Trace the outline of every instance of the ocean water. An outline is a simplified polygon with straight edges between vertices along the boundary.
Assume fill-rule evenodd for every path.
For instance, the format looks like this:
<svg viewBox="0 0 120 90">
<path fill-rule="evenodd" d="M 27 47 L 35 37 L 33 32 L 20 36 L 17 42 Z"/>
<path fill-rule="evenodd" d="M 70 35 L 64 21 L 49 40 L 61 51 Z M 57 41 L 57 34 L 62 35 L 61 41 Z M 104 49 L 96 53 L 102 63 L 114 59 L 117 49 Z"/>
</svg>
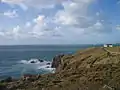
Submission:
<svg viewBox="0 0 120 90">
<path fill-rule="evenodd" d="M 62 54 L 70 54 L 74 53 L 78 50 L 94 46 L 92 45 L 24 45 L 26 46 L 22 45 L 19 45 L 15 46 L 0 46 L 0 79 L 3 79 L 8 77 L 11 76 L 14 78 L 18 78 L 25 74 L 42 74 L 51 72 L 55 69 L 50 68 L 51 66 L 52 58 L 57 55 Z M 38 58 L 39 59 L 45 60 L 43 61 L 45 62 L 39 62 Z M 31 61 L 33 61 L 36 63 L 31 63 Z M 50 65 L 47 65 L 45 64 L 50 63 Z"/>
</svg>

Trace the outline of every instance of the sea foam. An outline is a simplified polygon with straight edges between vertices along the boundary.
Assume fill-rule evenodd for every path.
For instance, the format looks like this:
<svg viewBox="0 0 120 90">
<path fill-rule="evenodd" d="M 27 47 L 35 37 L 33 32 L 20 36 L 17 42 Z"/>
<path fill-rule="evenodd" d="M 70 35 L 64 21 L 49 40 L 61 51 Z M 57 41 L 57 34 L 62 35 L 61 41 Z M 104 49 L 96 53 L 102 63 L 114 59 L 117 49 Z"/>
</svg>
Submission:
<svg viewBox="0 0 120 90">
<path fill-rule="evenodd" d="M 39 70 L 43 70 L 48 71 L 54 73 L 55 69 L 56 68 L 51 68 L 51 66 L 52 62 L 43 60 L 42 61 L 38 59 L 32 59 L 28 60 L 22 60 L 18 63 L 22 64 L 24 68 L 34 69 Z"/>
</svg>

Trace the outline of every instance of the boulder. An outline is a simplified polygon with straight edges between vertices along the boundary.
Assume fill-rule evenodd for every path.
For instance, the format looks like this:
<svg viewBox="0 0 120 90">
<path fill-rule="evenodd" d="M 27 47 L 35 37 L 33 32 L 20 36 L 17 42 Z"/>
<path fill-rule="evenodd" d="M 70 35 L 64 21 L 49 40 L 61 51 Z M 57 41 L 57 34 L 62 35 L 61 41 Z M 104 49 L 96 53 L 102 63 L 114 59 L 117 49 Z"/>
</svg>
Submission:
<svg viewBox="0 0 120 90">
<path fill-rule="evenodd" d="M 30 63 L 37 63 L 35 61 L 31 61 Z"/>
<path fill-rule="evenodd" d="M 50 66 L 45 67 L 48 68 L 50 68 Z"/>
<path fill-rule="evenodd" d="M 40 62 L 44 62 L 44 60 L 39 59 Z"/>
<path fill-rule="evenodd" d="M 47 63 L 46 65 L 51 65 L 51 63 Z"/>
<path fill-rule="evenodd" d="M 26 74 L 22 76 L 22 80 L 24 81 L 29 79 L 33 77 L 34 76 L 30 74 Z"/>
</svg>

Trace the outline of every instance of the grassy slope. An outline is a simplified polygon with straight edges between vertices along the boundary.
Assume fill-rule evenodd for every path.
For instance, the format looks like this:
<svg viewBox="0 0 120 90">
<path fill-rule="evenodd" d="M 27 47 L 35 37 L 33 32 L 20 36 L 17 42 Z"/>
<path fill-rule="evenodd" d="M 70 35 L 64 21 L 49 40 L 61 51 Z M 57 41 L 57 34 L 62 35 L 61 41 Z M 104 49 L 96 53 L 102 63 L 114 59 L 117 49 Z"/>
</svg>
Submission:
<svg viewBox="0 0 120 90">
<path fill-rule="evenodd" d="M 56 70 L 60 71 L 55 73 L 56 74 L 41 75 L 38 77 L 39 76 L 34 76 L 34 77 L 24 81 L 24 80 L 21 79 L 21 80 L 9 83 L 7 85 L 8 88 L 11 88 L 11 90 L 51 90 L 120 90 L 120 55 L 118 54 L 115 55 L 109 54 L 101 48 L 87 48 L 89 49 L 79 51 L 73 55 L 64 56 L 62 59 L 62 65 Z M 118 52 L 120 47 L 115 47 L 111 48 L 106 48 L 111 51 Z"/>
</svg>

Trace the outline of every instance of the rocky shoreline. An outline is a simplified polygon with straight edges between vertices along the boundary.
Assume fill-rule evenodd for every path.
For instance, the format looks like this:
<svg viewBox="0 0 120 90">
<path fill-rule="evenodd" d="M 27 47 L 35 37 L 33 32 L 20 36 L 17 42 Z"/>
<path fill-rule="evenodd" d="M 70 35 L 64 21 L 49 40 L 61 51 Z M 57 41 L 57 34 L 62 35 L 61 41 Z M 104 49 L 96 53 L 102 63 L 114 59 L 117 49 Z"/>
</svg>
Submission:
<svg viewBox="0 0 120 90">
<path fill-rule="evenodd" d="M 108 54 L 103 48 L 99 47 L 97 48 L 90 48 L 76 52 L 75 54 L 69 55 L 58 55 L 53 58 L 52 66 L 51 67 L 56 69 L 55 73 L 46 74 L 40 75 L 26 75 L 22 76 L 19 80 L 14 80 L 10 77 L 0 82 L 0 90 L 120 90 L 120 54 Z M 117 53 L 118 48 L 120 48 L 120 47 L 113 47 L 111 48 L 106 48 L 109 50 L 114 52 L 115 50 Z"/>
<path fill-rule="evenodd" d="M 57 69 L 61 63 L 61 59 L 63 56 L 66 56 L 64 54 L 61 54 L 61 55 L 57 55 L 53 58 L 52 63 L 49 62 L 46 63 L 46 65 L 51 65 L 51 67 L 48 67 L 48 68 L 54 68 Z M 0 81 L 1 82 L 3 83 L 3 82 L 11 82 L 14 81 L 15 79 L 11 77 L 7 77 L 7 78 Z M 42 62 L 44 62 L 45 60 L 42 59 L 38 59 L 38 60 L 36 59 L 36 60 L 30 60 L 30 63 L 33 64 L 35 63 L 38 62 L 38 61 L 42 63 Z M 31 78 L 32 76 L 36 76 L 31 74 L 24 74 L 21 78 L 23 78 L 23 77 L 25 78 L 28 77 Z M 46 67 L 47 68 L 47 67 Z"/>
<path fill-rule="evenodd" d="M 10 89 L 6 88 L 5 84 L 7 83 L 10 83 L 15 82 L 20 80 L 24 81 L 28 81 L 33 79 L 34 78 L 40 78 L 42 75 L 37 74 L 39 75 L 25 74 L 21 77 L 19 78 L 21 79 L 15 79 L 11 77 L 7 77 L 7 78 L 0 81 L 0 90 L 13 90 L 13 88 L 8 88 Z M 66 55 L 62 54 L 61 55 L 57 55 L 53 58 L 52 63 L 50 68 L 55 68 L 56 70 L 55 69 L 56 73 L 59 66 L 60 64 L 61 66 L 61 58 Z M 40 62 L 44 62 L 44 60 L 39 59 Z M 32 59 L 30 63 L 35 63 L 34 59 L 32 62 Z M 47 65 L 50 65 L 50 63 L 47 63 Z M 15 90 L 15 89 L 14 88 L 14 90 Z"/>
</svg>

